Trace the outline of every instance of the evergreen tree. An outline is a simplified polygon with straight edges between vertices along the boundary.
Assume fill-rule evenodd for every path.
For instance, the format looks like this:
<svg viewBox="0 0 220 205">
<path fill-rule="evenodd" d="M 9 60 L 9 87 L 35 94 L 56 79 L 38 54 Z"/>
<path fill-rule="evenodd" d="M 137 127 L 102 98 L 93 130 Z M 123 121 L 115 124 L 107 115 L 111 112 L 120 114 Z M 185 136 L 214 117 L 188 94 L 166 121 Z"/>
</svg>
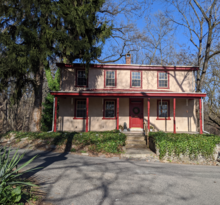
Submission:
<svg viewBox="0 0 220 205">
<path fill-rule="evenodd" d="M 52 129 L 53 111 L 53 106 L 54 96 L 49 93 L 48 93 L 43 104 L 43 110 L 41 122 L 41 130 L 44 131 L 48 131 Z M 50 68 L 45 70 L 48 86 L 50 91 L 59 91 L 60 87 L 60 71 L 59 68 L 56 72 L 54 79 L 53 78 L 51 74 Z M 59 105 L 58 106 L 59 108 Z"/>
<path fill-rule="evenodd" d="M 99 23 L 97 13 L 103 5 L 104 0 L 61 0 L 57 1 L 49 0 L 4 0 L 0 2 L 0 46 L 2 54 L 5 57 L 0 59 L 0 74 L 1 90 L 8 86 L 8 79 L 13 78 L 15 81 L 16 87 L 13 98 L 19 99 L 22 94 L 22 90 L 28 82 L 33 85 L 35 97 L 33 112 L 30 127 L 31 131 L 40 131 L 42 103 L 42 95 L 44 68 L 49 67 L 48 62 L 54 56 L 59 56 L 62 60 L 67 59 L 70 63 L 77 59 L 84 63 L 88 69 L 90 62 L 100 56 L 103 42 L 104 43 L 106 38 L 110 36 L 112 27 L 107 27 L 105 23 Z"/>
</svg>

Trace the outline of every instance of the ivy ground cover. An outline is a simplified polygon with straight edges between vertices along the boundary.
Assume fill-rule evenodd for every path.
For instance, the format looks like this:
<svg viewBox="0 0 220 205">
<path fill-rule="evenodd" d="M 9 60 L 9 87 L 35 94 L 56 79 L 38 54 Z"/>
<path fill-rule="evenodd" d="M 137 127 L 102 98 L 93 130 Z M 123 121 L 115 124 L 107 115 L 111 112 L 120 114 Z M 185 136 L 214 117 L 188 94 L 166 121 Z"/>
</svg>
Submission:
<svg viewBox="0 0 220 205">
<path fill-rule="evenodd" d="M 48 145 L 78 145 L 82 147 L 88 146 L 89 150 L 94 152 L 113 153 L 118 154 L 122 152 L 122 146 L 124 146 L 125 145 L 126 135 L 125 135 L 117 130 L 111 130 L 113 131 L 97 132 L 59 132 L 54 133 L 42 132 L 37 133 L 29 132 L 11 132 L 12 134 L 13 133 L 17 141 L 21 140 L 22 138 L 26 138 L 30 140 L 35 140 L 40 139 L 46 141 Z M 10 136 L 8 132 L 7 134 L 1 137 L 6 137 L 6 138 Z"/>
<path fill-rule="evenodd" d="M 203 134 L 202 135 L 198 134 L 178 134 L 159 132 L 151 132 L 149 136 L 153 137 L 156 148 L 158 148 L 160 152 L 160 159 L 161 159 L 168 153 L 169 157 L 173 152 L 177 157 L 181 154 L 186 154 L 190 156 L 188 157 L 196 157 L 200 154 L 205 157 L 207 158 L 212 156 L 214 152 L 215 146 L 220 143 L 220 136 Z"/>
</svg>

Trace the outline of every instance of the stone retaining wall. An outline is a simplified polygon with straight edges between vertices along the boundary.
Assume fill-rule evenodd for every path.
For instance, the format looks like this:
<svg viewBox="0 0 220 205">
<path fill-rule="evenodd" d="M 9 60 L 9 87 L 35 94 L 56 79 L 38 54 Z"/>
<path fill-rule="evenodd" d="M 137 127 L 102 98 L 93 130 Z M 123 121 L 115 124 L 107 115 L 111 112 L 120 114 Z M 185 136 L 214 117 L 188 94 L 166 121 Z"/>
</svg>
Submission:
<svg viewBox="0 0 220 205">
<path fill-rule="evenodd" d="M 170 157 L 167 152 L 166 155 L 161 160 L 169 162 L 174 162 L 192 164 L 209 165 L 220 165 L 220 163 L 218 160 L 218 159 L 220 152 L 220 144 L 217 144 L 214 151 L 213 156 L 209 158 L 206 158 L 203 156 L 201 154 L 196 157 L 191 156 L 190 158 L 188 153 L 182 154 L 179 155 L 181 156 L 176 156 L 173 152 Z M 153 137 L 149 137 L 149 148 L 159 156 L 160 152 L 160 151 L 156 146 Z"/>
</svg>

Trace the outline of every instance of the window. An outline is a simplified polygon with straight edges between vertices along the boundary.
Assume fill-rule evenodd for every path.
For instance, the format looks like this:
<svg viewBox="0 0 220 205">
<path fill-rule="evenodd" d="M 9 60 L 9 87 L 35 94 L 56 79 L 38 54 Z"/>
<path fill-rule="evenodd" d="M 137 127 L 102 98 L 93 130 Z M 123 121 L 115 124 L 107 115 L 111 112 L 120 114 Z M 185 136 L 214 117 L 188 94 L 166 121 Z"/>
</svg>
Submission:
<svg viewBox="0 0 220 205">
<path fill-rule="evenodd" d="M 77 70 L 77 86 L 84 86 L 82 87 L 87 86 L 87 80 L 85 70 Z"/>
<path fill-rule="evenodd" d="M 158 99 L 157 106 L 158 106 L 157 119 L 163 119 L 170 120 L 170 104 L 169 100 L 162 100 L 162 104 L 160 99 L 159 101 Z"/>
<path fill-rule="evenodd" d="M 76 118 L 85 118 L 86 116 L 86 100 L 76 100 L 76 113 L 75 114 Z"/>
<path fill-rule="evenodd" d="M 169 88 L 168 82 L 169 74 L 166 72 L 158 72 L 158 88 Z"/>
<path fill-rule="evenodd" d="M 115 119 L 116 115 L 116 114 L 115 110 L 116 111 L 115 107 L 116 105 L 116 101 L 114 100 L 104 100 L 104 113 L 103 117 L 105 120 L 105 118 L 109 119 L 109 118 L 113 119 L 111 118 Z"/>
<path fill-rule="evenodd" d="M 116 75 L 117 75 L 116 71 L 112 71 L 108 70 L 110 71 L 105 71 L 105 87 L 116 87 L 116 79 L 117 79 Z"/>
<path fill-rule="evenodd" d="M 131 72 L 131 87 L 141 87 L 141 72 Z"/>
</svg>

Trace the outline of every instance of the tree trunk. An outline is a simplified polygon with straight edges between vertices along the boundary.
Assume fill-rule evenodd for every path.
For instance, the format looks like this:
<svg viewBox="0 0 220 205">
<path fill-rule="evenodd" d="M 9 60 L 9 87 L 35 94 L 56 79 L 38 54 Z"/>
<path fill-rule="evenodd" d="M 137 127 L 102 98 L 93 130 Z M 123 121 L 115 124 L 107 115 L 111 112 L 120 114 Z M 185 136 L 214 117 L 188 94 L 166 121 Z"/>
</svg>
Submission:
<svg viewBox="0 0 220 205">
<path fill-rule="evenodd" d="M 43 68 L 44 68 L 42 64 L 40 67 L 40 68 L 36 74 L 35 77 L 36 86 L 34 90 L 34 97 L 35 95 L 34 103 L 31 120 L 30 127 L 30 131 L 35 132 L 39 132 L 41 128 L 41 122 L 42 104 L 42 98 L 43 80 L 43 74 L 44 72 Z"/>
</svg>

